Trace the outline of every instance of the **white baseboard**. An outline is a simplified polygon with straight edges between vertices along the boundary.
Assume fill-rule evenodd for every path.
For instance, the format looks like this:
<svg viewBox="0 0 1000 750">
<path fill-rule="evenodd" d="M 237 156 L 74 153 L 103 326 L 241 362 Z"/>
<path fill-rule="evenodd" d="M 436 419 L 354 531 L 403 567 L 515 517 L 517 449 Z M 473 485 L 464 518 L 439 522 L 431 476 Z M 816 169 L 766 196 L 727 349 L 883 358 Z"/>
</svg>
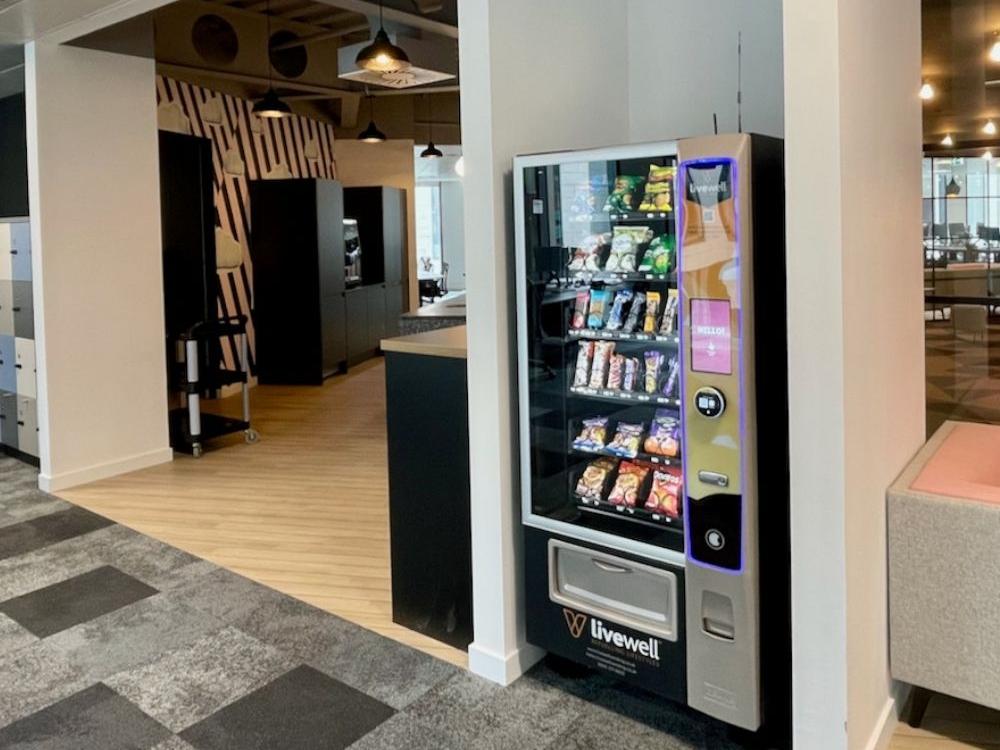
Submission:
<svg viewBox="0 0 1000 750">
<path fill-rule="evenodd" d="M 39 488 L 44 491 L 53 493 L 80 485 L 108 478 L 172 461 L 173 453 L 171 448 L 167 447 L 101 464 L 95 465 L 81 469 L 49 475 L 43 473 L 39 475 Z"/>
<path fill-rule="evenodd" d="M 878 721 L 865 745 L 865 750 L 887 750 L 890 744 L 901 714 L 905 707 L 911 689 L 909 685 L 897 681 L 893 686 L 892 694 L 887 700 Z"/>
<path fill-rule="evenodd" d="M 546 652 L 538 647 L 527 644 L 523 644 L 516 650 L 505 657 L 499 654 L 480 646 L 474 642 L 468 648 L 469 660 L 469 669 L 472 673 L 496 683 L 505 686 L 514 682 L 527 671 L 544 656 Z"/>
</svg>

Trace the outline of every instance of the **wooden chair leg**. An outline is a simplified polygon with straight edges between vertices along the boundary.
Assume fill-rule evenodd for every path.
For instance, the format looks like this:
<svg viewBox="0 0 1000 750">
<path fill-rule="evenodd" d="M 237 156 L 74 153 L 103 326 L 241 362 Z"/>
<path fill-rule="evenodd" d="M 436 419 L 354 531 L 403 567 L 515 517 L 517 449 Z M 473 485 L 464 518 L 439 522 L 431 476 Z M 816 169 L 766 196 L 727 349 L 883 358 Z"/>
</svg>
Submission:
<svg viewBox="0 0 1000 750">
<path fill-rule="evenodd" d="M 919 728 L 923 721 L 929 702 L 933 696 L 932 692 L 924 688 L 918 687 L 914 687 L 911 698 L 907 721 L 910 726 L 914 728 Z"/>
</svg>

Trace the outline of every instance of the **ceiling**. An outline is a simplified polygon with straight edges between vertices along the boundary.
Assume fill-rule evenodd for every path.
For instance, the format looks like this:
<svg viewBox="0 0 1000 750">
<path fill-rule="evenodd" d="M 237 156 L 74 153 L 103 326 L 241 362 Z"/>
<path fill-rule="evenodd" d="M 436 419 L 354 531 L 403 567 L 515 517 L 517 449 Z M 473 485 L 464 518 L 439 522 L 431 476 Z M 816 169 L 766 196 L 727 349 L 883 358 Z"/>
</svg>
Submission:
<svg viewBox="0 0 1000 750">
<path fill-rule="evenodd" d="M 982 126 L 992 117 L 1000 128 L 1000 64 L 989 59 L 987 53 L 995 38 L 995 32 L 1000 31 L 1000 0 L 922 0 L 922 67 L 923 79 L 935 88 L 935 98 L 924 103 L 924 133 L 925 149 L 929 151 L 941 150 L 940 141 L 949 133 L 956 142 L 954 150 L 960 151 L 1000 145 L 1000 137 L 990 137 L 982 133 Z"/>
</svg>

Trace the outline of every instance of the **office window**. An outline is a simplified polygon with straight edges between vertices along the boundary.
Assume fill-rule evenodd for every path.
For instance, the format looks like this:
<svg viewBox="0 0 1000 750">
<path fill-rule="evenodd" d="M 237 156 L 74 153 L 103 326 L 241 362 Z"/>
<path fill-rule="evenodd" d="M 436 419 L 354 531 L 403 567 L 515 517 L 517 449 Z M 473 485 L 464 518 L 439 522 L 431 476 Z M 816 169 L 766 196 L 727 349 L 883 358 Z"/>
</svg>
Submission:
<svg viewBox="0 0 1000 750">
<path fill-rule="evenodd" d="M 441 216 L 441 192 L 439 183 L 417 185 L 415 193 L 416 208 L 416 240 L 419 265 L 418 270 L 423 273 L 431 273 L 440 272 L 440 265 L 443 258 L 442 247 Z"/>
</svg>

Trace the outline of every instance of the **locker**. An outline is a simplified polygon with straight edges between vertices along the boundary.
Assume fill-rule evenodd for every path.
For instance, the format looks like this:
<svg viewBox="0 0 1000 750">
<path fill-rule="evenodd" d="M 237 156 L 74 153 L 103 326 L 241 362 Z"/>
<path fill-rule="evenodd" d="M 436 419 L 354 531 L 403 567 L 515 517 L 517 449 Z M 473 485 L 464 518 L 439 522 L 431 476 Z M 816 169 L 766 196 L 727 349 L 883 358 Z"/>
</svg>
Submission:
<svg viewBox="0 0 1000 750">
<path fill-rule="evenodd" d="M 17 381 L 15 363 L 15 340 L 13 336 L 0 334 L 0 391 L 13 392 L 17 390 Z"/>
<path fill-rule="evenodd" d="M 34 340 L 17 337 L 15 341 L 15 352 L 16 390 L 19 396 L 37 398 L 36 373 L 36 356 Z"/>
<path fill-rule="evenodd" d="M 16 281 L 28 281 L 32 280 L 31 260 L 30 224 L 26 222 L 10 224 L 10 232 L 12 267 L 12 278 Z"/>
<path fill-rule="evenodd" d="M 0 335 L 4 335 L 13 336 L 15 332 L 14 328 L 13 297 L 13 283 L 8 280 L 0 280 Z"/>
<path fill-rule="evenodd" d="M 18 428 L 17 399 L 15 395 L 11 393 L 0 393 L 0 443 L 15 449 L 18 448 Z"/>
<path fill-rule="evenodd" d="M 6 223 L 0 223 L 0 281 L 8 281 L 12 279 L 12 266 L 11 243 L 11 225 Z"/>
<path fill-rule="evenodd" d="M 39 442 L 38 429 L 37 406 L 36 400 L 32 398 L 17 396 L 17 437 L 19 450 L 32 456 L 39 457 Z"/>
<path fill-rule="evenodd" d="M 14 335 L 21 338 L 34 339 L 34 327 L 33 304 L 32 285 L 31 281 L 17 280 L 12 282 L 13 288 L 13 301 Z"/>
</svg>

